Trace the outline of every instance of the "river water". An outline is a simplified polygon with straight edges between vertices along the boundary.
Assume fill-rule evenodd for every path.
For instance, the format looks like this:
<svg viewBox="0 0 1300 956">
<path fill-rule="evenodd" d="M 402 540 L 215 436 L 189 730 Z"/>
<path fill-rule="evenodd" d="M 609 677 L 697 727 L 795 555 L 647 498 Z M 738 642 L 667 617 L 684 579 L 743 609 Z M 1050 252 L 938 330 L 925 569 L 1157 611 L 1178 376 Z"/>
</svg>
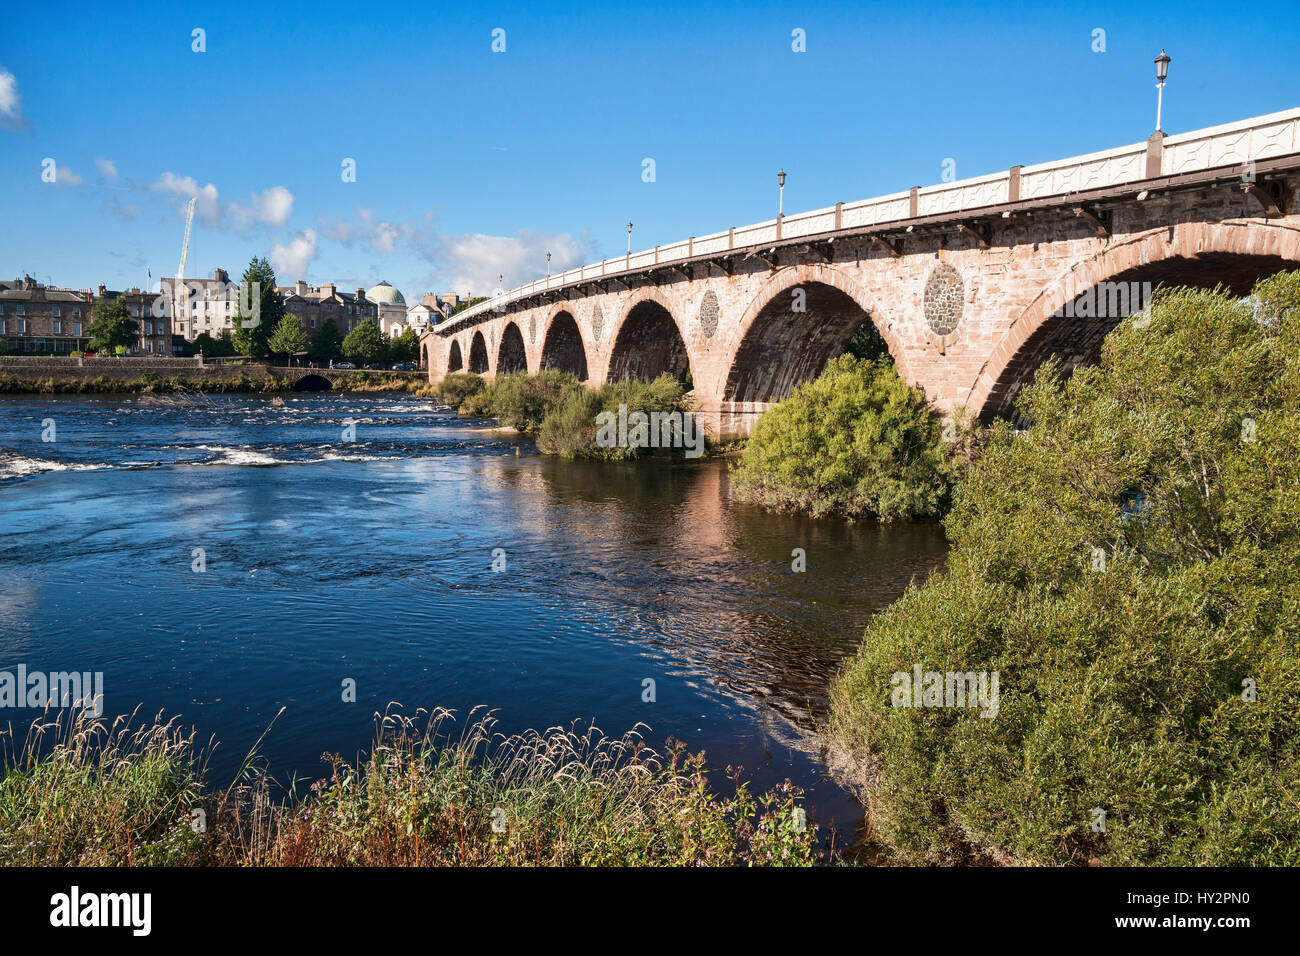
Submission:
<svg viewBox="0 0 1300 956">
<path fill-rule="evenodd" d="M 827 685 L 871 615 L 944 560 L 942 530 L 932 525 L 877 526 L 772 515 L 730 502 L 725 462 L 572 463 L 541 456 L 530 442 L 410 396 L 314 394 L 273 399 L 241 396 L 3 398 L 0 408 L 0 671 L 103 671 L 105 714 L 165 712 L 221 742 L 209 767 L 221 786 L 283 706 L 261 750 L 278 780 L 319 778 L 326 751 L 353 758 L 374 739 L 374 713 L 397 701 L 406 709 L 495 707 L 502 732 L 591 722 L 614 737 L 643 723 L 647 742 L 661 751 L 668 736 L 708 753 L 710 767 L 741 766 L 761 789 L 788 777 L 808 791 L 810 817 L 849 833 L 862 811 L 827 772 L 815 729 L 825 715 Z M 22 728 L 37 714 L 6 707 L 0 721 Z M 806 572 L 791 570 L 796 547 L 806 552 Z M 343 701 L 345 681 L 355 681 L 356 702 Z"/>
</svg>

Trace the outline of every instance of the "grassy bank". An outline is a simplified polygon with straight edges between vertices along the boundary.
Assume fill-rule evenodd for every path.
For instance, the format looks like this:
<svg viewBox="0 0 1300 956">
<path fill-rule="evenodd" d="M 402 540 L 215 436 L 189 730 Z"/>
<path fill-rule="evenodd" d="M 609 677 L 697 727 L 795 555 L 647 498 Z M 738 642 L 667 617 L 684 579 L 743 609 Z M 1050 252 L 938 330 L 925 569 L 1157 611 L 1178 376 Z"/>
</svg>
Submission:
<svg viewBox="0 0 1300 956">
<path fill-rule="evenodd" d="M 1019 434 L 1002 425 L 958 488 L 946 528 L 953 546 L 947 567 L 869 623 L 862 648 L 833 685 L 829 737 L 859 758 L 875 830 L 898 859 L 912 863 L 958 862 L 976 858 L 1045 864 L 1300 865 L 1300 661 L 1295 638 L 1300 592 L 1300 272 L 1261 282 L 1252 301 L 1221 292 L 1163 289 L 1146 313 L 1123 321 L 1105 342 L 1100 365 L 1065 376 L 1048 364 L 1017 404 L 1031 428 Z M 951 692 L 952 674 L 1000 678 L 996 707 L 979 710 Z M 908 686 L 917 668 L 927 675 L 919 695 Z"/>
<path fill-rule="evenodd" d="M 354 763 L 331 757 L 329 774 L 303 794 L 281 794 L 252 753 L 233 784 L 218 790 L 207 781 L 207 749 L 175 724 L 157 719 L 135 726 L 125 717 L 111 723 L 64 717 L 34 724 L 24 743 L 6 748 L 5 774 L 0 783 L 0 865 L 253 865 L 486 865 L 809 865 L 817 861 L 815 827 L 801 824 L 801 794 L 788 785 L 756 797 L 739 778 L 723 795 L 709 780 L 702 755 L 689 756 L 677 748 L 661 758 L 634 733 L 618 739 L 557 729 L 502 738 L 491 716 L 481 714 L 456 735 L 449 712 L 411 719 L 392 714 L 377 717 L 376 743 L 368 756 Z"/>
<path fill-rule="evenodd" d="M 180 376 L 161 377 L 150 373 L 142 373 L 138 378 L 123 380 L 100 376 L 93 379 L 52 378 L 34 379 L 20 378 L 10 375 L 0 375 L 0 394 L 28 395 L 91 394 L 167 394 L 200 393 L 204 394 L 277 393 L 293 391 L 293 381 L 273 374 L 264 378 L 244 375 L 234 379 Z M 420 394 L 428 385 L 426 379 L 382 371 L 358 373 L 332 382 L 332 391 L 359 392 L 397 391 Z"/>
</svg>

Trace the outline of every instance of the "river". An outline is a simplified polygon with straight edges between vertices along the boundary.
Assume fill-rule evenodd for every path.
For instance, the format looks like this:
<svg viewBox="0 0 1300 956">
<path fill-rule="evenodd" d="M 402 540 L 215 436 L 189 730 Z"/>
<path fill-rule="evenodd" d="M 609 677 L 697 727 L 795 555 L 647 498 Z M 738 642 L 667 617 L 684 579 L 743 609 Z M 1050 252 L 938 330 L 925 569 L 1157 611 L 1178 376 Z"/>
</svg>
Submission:
<svg viewBox="0 0 1300 956">
<path fill-rule="evenodd" d="M 862 810 L 826 769 L 815 728 L 825 715 L 827 685 L 872 614 L 943 562 L 946 543 L 937 525 L 880 526 L 776 516 L 730 502 L 725 462 L 571 463 L 540 455 L 529 441 L 407 395 L 325 394 L 284 396 L 5 397 L 0 409 L 0 670 L 103 671 L 105 714 L 165 712 L 220 741 L 209 768 L 221 786 L 283 706 L 261 752 L 278 781 L 317 779 L 326 751 L 354 758 L 374 739 L 374 714 L 387 706 L 497 709 L 502 732 L 591 722 L 615 737 L 639 724 L 656 750 L 671 736 L 708 753 L 710 767 L 741 766 L 760 789 L 788 778 L 806 789 L 811 818 L 849 833 Z M 0 719 L 20 729 L 37 713 L 11 708 Z M 806 571 L 792 571 L 794 548 L 806 552 Z M 356 702 L 344 701 L 347 681 L 355 681 Z"/>
</svg>

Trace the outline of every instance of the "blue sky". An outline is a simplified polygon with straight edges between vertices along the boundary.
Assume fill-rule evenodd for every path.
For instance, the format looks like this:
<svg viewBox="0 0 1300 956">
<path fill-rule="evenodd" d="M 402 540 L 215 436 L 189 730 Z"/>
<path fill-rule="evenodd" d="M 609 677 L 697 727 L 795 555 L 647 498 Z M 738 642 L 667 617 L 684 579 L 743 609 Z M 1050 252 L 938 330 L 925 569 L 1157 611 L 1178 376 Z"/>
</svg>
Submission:
<svg viewBox="0 0 1300 956">
<path fill-rule="evenodd" d="M 5 13 L 0 52 L 0 277 L 29 273 L 57 285 L 126 287 L 176 272 L 183 228 L 180 208 L 190 194 L 199 197 L 186 274 L 207 275 L 219 265 L 237 276 L 252 255 L 270 255 L 283 284 L 299 278 L 353 288 L 388 279 L 414 301 L 423 291 L 490 291 L 501 272 L 508 287 L 545 275 L 547 250 L 555 271 L 623 252 L 629 218 L 638 249 L 772 217 L 777 209 L 776 170 L 787 170 L 787 213 L 938 182 L 944 159 L 953 158 L 959 178 L 1143 140 L 1155 126 L 1154 57 L 1163 46 L 1173 58 L 1165 100 L 1165 130 L 1174 133 L 1300 105 L 1300 6 L 1253 4 L 1246 16 L 1213 3 L 693 4 L 356 4 L 321 0 L 307 5 L 21 5 Z M 56 162 L 56 182 L 41 181 L 45 158 Z M 805 31 L 807 52 L 792 51 L 793 30 Z M 346 157 L 356 161 L 356 182 L 341 180 Z M 192 51 L 194 28 L 205 30 L 206 52 Z M 491 51 L 496 28 L 505 30 L 505 53 Z M 655 162 L 655 182 L 641 179 L 645 158 Z M 1096 29 L 1105 30 L 1105 52 L 1092 52 Z"/>
</svg>

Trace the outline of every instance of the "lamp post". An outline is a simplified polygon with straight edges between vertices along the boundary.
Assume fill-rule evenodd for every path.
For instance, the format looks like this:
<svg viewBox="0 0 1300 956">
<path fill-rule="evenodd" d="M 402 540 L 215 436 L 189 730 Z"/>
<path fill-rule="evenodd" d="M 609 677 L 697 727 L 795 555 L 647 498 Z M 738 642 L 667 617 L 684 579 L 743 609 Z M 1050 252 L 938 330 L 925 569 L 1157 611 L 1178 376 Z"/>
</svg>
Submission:
<svg viewBox="0 0 1300 956">
<path fill-rule="evenodd" d="M 1163 91 L 1171 59 L 1162 48 L 1160 55 L 1154 60 L 1157 70 L 1157 86 L 1158 92 L 1157 111 L 1156 132 L 1162 132 L 1162 107 Z"/>
<path fill-rule="evenodd" d="M 546 253 L 547 267 L 547 277 L 549 280 L 550 274 L 550 270 L 551 254 L 549 251 Z"/>
<path fill-rule="evenodd" d="M 630 258 L 631 242 L 631 236 L 633 227 L 633 223 L 629 220 L 627 224 L 627 232 L 628 236 L 627 253 Z"/>
<path fill-rule="evenodd" d="M 779 199 L 778 218 L 783 217 L 783 190 L 786 179 L 786 174 L 782 168 L 778 173 Z"/>
</svg>

